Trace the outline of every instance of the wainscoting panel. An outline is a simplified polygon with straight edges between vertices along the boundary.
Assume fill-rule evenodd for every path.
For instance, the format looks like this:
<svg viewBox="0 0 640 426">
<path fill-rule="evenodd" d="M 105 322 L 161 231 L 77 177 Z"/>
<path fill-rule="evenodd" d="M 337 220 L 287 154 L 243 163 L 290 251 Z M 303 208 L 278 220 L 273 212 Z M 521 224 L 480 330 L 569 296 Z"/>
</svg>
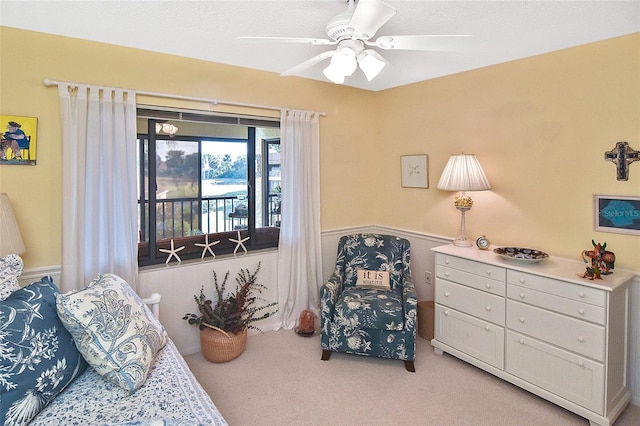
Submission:
<svg viewBox="0 0 640 426">
<path fill-rule="evenodd" d="M 55 284 L 59 287 L 60 285 L 61 265 L 53 265 L 55 266 L 43 267 L 39 268 L 25 269 L 21 275 L 18 280 L 20 285 L 23 287 L 39 280 L 45 276 L 51 276 Z"/>
<path fill-rule="evenodd" d="M 265 297 L 269 300 L 277 301 L 277 290 L 275 286 L 277 275 L 277 251 L 267 251 L 206 261 L 185 262 L 181 265 L 158 266 L 141 270 L 139 277 L 139 294 L 144 298 L 155 292 L 162 294 L 160 313 L 160 319 L 182 354 L 199 352 L 198 330 L 181 319 L 185 313 L 194 311 L 193 295 L 198 293 L 202 285 L 211 288 L 212 278 L 212 270 L 215 269 L 222 279 L 227 270 L 231 271 L 230 280 L 235 280 L 235 274 L 241 268 L 253 269 L 262 260 L 262 267 L 259 277 L 262 283 L 275 285 Z M 434 272 L 434 257 L 431 248 L 452 242 L 451 238 L 424 234 L 412 231 L 381 226 L 369 225 L 369 226 L 335 229 L 322 232 L 323 277 L 325 281 L 332 273 L 334 268 L 338 241 L 341 236 L 354 233 L 369 232 L 392 234 L 407 238 L 411 243 L 412 248 L 411 271 L 419 300 L 433 300 L 434 277 L 431 284 L 425 283 L 425 272 Z M 640 271 L 638 271 L 630 289 L 629 348 L 628 352 L 629 360 L 628 386 L 632 394 L 632 403 L 640 407 Z M 60 282 L 60 265 L 26 269 L 18 280 L 23 287 L 47 275 L 51 275 L 58 286 Z M 273 329 L 270 323 L 260 325 L 266 331 Z"/>
<path fill-rule="evenodd" d="M 160 293 L 162 297 L 160 305 L 160 320 L 169 335 L 183 355 L 200 352 L 199 329 L 181 318 L 188 313 L 198 313 L 194 298 L 204 286 L 206 296 L 214 297 L 213 272 L 215 269 L 220 286 L 227 271 L 230 272 L 226 289 L 234 289 L 236 285 L 236 278 L 241 269 L 247 269 L 253 273 L 260 261 L 261 267 L 258 277 L 258 282 L 269 287 L 269 292 L 263 292 L 260 296 L 269 302 L 278 300 L 277 285 L 277 250 L 254 252 L 237 256 L 222 256 L 203 261 L 186 261 L 181 264 L 164 265 L 146 268 L 139 273 L 138 293 L 143 297 L 147 297 L 153 293 Z M 275 316 L 256 324 L 264 331 L 274 330 L 273 322 Z M 250 330 L 250 335 L 258 332 Z"/>
</svg>

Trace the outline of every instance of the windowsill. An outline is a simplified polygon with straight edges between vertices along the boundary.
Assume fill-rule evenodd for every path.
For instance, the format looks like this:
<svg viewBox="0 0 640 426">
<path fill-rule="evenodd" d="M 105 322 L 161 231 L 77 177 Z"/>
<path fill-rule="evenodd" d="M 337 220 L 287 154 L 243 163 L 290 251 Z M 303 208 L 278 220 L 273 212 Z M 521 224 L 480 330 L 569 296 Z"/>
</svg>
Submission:
<svg viewBox="0 0 640 426">
<path fill-rule="evenodd" d="M 269 253 L 278 252 L 278 247 L 269 248 L 256 250 L 252 250 L 246 253 L 242 252 L 241 254 L 222 254 L 214 256 L 207 256 L 203 259 L 188 259 L 179 263 L 173 259 L 171 261 L 168 265 L 164 263 L 144 266 L 139 267 L 139 272 L 142 273 L 155 271 L 172 268 L 189 267 L 189 266 L 198 265 L 205 263 L 214 263 L 218 261 L 233 259 L 238 259 L 248 257 L 253 257 Z"/>
</svg>

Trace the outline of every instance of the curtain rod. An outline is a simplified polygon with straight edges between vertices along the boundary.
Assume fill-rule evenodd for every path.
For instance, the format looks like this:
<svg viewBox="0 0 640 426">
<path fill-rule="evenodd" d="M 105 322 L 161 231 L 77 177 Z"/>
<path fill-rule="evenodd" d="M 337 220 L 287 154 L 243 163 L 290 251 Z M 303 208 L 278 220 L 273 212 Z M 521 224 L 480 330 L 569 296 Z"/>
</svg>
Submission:
<svg viewBox="0 0 640 426">
<path fill-rule="evenodd" d="M 287 109 L 282 107 L 253 104 L 204 98 L 170 94 L 156 92 L 142 91 L 136 90 L 136 94 L 153 97 L 190 101 L 206 103 L 213 105 L 225 105 L 270 110 L 276 110 L 281 111 Z M 48 79 L 44 79 L 43 84 L 47 87 L 57 86 L 61 83 L 68 84 L 73 87 L 77 87 L 77 83 L 59 81 Z M 324 112 L 309 111 L 323 117 L 327 115 Z M 101 86 L 100 87 L 113 88 L 115 87 Z M 119 88 L 122 90 L 127 90 L 125 89 Z"/>
</svg>

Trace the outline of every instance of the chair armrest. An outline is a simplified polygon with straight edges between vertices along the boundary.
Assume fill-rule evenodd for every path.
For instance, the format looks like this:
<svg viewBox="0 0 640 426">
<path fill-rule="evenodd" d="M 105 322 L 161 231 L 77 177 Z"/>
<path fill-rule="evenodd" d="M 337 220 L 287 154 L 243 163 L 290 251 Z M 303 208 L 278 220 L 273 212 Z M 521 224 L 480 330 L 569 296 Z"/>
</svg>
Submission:
<svg viewBox="0 0 640 426">
<path fill-rule="evenodd" d="M 417 298 L 414 285 L 411 279 L 410 275 L 405 276 L 402 287 L 402 293 L 404 308 L 405 315 L 405 319 L 404 330 L 413 330 L 415 335 L 417 312 Z"/>
<path fill-rule="evenodd" d="M 333 312 L 339 296 L 341 294 L 344 280 L 344 277 L 338 273 L 334 272 L 324 285 L 322 285 L 320 289 L 321 305 L 322 319 L 331 319 L 333 316 Z"/>
</svg>

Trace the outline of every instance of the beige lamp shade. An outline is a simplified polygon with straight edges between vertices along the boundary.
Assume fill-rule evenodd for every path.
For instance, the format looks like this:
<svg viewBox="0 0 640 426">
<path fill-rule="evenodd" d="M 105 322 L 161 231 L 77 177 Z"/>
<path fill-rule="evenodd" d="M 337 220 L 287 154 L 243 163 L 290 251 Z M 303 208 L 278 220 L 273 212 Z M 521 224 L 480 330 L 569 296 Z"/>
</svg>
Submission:
<svg viewBox="0 0 640 426">
<path fill-rule="evenodd" d="M 460 235 L 453 240 L 454 245 L 462 247 L 471 247 L 472 243 L 466 236 L 465 214 L 473 205 L 473 200 L 465 194 L 465 191 L 472 191 L 487 190 L 491 188 L 483 169 L 475 155 L 471 154 L 461 154 L 459 155 L 452 155 L 449 159 L 444 169 L 437 186 L 438 189 L 449 191 L 460 191 L 463 193 L 455 198 L 454 205 L 461 213 L 461 218 Z"/>
<path fill-rule="evenodd" d="M 449 159 L 444 169 L 437 186 L 438 189 L 449 191 L 468 191 L 487 190 L 491 187 L 482 167 L 474 154 L 461 154 L 459 155 L 452 155 Z"/>
<path fill-rule="evenodd" d="M 19 255 L 25 253 L 25 248 L 10 200 L 6 193 L 0 193 L 0 257 L 3 257 L 9 254 L 15 254 Z"/>
</svg>

